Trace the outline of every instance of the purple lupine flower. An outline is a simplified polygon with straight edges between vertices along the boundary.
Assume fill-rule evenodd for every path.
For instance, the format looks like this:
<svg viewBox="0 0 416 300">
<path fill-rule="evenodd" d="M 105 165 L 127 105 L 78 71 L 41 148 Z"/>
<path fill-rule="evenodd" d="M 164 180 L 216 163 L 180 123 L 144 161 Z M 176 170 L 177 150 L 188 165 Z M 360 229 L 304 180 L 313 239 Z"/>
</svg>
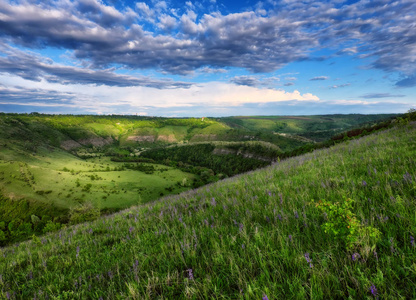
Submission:
<svg viewBox="0 0 416 300">
<path fill-rule="evenodd" d="M 216 202 L 214 196 L 211 201 L 212 206 L 216 206 Z"/>
<path fill-rule="evenodd" d="M 239 226 L 239 231 L 242 231 L 243 230 L 243 226 L 244 226 L 241 222 Z"/>
<path fill-rule="evenodd" d="M 353 254 L 352 255 L 352 260 L 355 261 L 357 260 L 355 259 L 359 259 L 361 257 L 359 253 L 355 253 Z"/>
<path fill-rule="evenodd" d="M 131 233 L 132 232 L 134 228 L 132 227 L 129 228 L 129 233 Z"/>
<path fill-rule="evenodd" d="M 362 183 L 363 186 L 367 186 L 367 184 L 365 180 L 363 180 Z"/>
<path fill-rule="evenodd" d="M 281 220 L 282 220 L 282 217 L 279 213 L 278 215 L 278 219 Z"/>
<path fill-rule="evenodd" d="M 377 295 L 377 290 L 374 284 L 372 284 L 370 288 L 370 291 L 372 295 L 376 297 Z"/>
<path fill-rule="evenodd" d="M 12 297 L 11 296 L 9 292 L 6 292 L 6 296 L 8 300 Z"/>
<path fill-rule="evenodd" d="M 93 233 L 93 231 L 91 227 L 88 232 L 91 234 Z"/>
<path fill-rule="evenodd" d="M 188 269 L 187 272 L 188 272 L 188 276 L 189 280 L 194 280 L 193 271 L 192 269 Z"/>
<path fill-rule="evenodd" d="M 415 240 L 413 236 L 410 236 L 410 242 L 413 247 L 415 247 Z"/>
<path fill-rule="evenodd" d="M 270 219 L 267 215 L 266 218 L 267 222 L 270 222 Z"/>
<path fill-rule="evenodd" d="M 292 235 L 289 235 L 289 240 L 292 241 Z"/>
<path fill-rule="evenodd" d="M 305 253 L 304 256 L 306 260 L 309 264 L 310 268 L 314 267 L 313 266 L 312 261 L 309 256 L 309 253 Z"/>
<path fill-rule="evenodd" d="M 294 213 L 295 218 L 298 219 L 299 217 L 298 213 L 296 210 Z"/>
<path fill-rule="evenodd" d="M 406 181 L 408 183 L 412 183 L 412 177 L 407 171 L 403 176 L 404 181 Z"/>
<path fill-rule="evenodd" d="M 266 294 L 264 294 L 262 298 L 262 300 L 269 300 Z"/>
<path fill-rule="evenodd" d="M 76 258 L 78 258 L 80 250 L 80 248 L 81 247 L 77 246 L 76 253 Z"/>
<path fill-rule="evenodd" d="M 245 249 L 245 244 L 242 244 L 242 249 Z"/>
<path fill-rule="evenodd" d="M 281 204 L 283 204 L 283 197 L 281 193 L 279 193 L 280 203 Z"/>
</svg>

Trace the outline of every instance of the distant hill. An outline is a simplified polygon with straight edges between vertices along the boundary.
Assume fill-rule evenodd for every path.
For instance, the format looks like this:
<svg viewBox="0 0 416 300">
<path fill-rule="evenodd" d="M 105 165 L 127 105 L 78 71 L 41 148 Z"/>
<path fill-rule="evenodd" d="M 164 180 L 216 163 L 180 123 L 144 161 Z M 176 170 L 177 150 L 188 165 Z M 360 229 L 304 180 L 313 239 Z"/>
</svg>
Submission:
<svg viewBox="0 0 416 300">
<path fill-rule="evenodd" d="M 201 188 L 134 207 L 119 213 L 42 236 L 0 250 L 0 297 L 48 299 L 58 298 L 79 299 L 199 299 L 203 298 L 280 299 L 411 299 L 416 297 L 416 244 L 415 188 L 416 176 L 415 152 L 416 124 L 398 121 L 399 126 L 364 137 L 346 141 L 335 146 L 284 160 L 269 167 L 227 179 Z"/>
<path fill-rule="evenodd" d="M 319 142 L 324 141 L 332 136 L 344 131 L 347 131 L 351 129 L 398 116 L 398 114 L 375 114 L 371 115 L 353 114 L 344 115 L 342 114 L 335 114 L 331 115 L 297 116 L 247 116 L 223 118 L 221 120 L 232 128 L 236 128 L 257 131 L 267 131 L 287 137 L 295 137 L 297 136 L 304 137 L 306 141 L 312 141 Z"/>
</svg>

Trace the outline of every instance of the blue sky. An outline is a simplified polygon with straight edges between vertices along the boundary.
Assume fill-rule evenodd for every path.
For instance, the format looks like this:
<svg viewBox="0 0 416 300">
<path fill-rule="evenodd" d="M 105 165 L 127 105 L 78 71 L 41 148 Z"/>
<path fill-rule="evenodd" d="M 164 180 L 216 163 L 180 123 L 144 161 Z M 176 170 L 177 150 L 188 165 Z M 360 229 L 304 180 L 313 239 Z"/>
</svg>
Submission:
<svg viewBox="0 0 416 300">
<path fill-rule="evenodd" d="M 400 113 L 416 107 L 416 2 L 412 0 L 319 1 L 297 0 L 234 1 L 228 0 L 172 1 L 58 0 L 36 0 L 14 1 L 0 0 L 0 112 L 23 112 L 107 114 L 136 114 L 154 116 L 296 115 L 303 114 L 360 113 Z"/>
</svg>

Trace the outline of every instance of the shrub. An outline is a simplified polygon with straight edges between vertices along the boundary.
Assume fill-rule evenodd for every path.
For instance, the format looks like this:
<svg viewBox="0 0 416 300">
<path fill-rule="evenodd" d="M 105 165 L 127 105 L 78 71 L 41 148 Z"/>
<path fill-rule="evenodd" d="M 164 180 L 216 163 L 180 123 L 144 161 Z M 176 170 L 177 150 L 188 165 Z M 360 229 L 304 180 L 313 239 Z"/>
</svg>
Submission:
<svg viewBox="0 0 416 300">
<path fill-rule="evenodd" d="M 322 226 L 325 232 L 333 236 L 337 240 L 345 244 L 347 249 L 350 250 L 357 247 L 373 244 L 373 248 L 380 237 L 381 233 L 378 229 L 370 226 L 362 226 L 352 211 L 352 206 L 354 201 L 348 198 L 342 201 L 333 203 L 328 201 L 321 200 L 314 205 L 325 214 L 327 222 L 325 222 Z"/>
<path fill-rule="evenodd" d="M 71 224 L 81 223 L 82 222 L 91 221 L 97 219 L 100 215 L 100 211 L 99 209 L 94 207 L 91 203 L 85 203 L 83 204 L 70 209 L 70 218 L 69 220 Z"/>
<path fill-rule="evenodd" d="M 61 224 L 60 223 L 56 223 L 51 221 L 48 221 L 42 231 L 44 232 L 42 233 L 45 233 L 59 230 L 61 228 Z"/>
</svg>

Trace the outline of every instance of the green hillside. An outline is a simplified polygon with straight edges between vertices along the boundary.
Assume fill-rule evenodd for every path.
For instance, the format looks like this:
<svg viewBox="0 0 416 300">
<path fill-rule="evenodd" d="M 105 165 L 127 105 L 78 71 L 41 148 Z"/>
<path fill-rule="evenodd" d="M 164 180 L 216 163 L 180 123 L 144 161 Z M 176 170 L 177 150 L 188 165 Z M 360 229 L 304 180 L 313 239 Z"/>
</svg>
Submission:
<svg viewBox="0 0 416 300">
<path fill-rule="evenodd" d="M 330 148 L 287 159 L 267 168 L 224 180 L 201 188 L 128 209 L 114 215 L 68 228 L 1 249 L 0 258 L 0 297 L 15 299 L 209 299 L 261 299 L 266 296 L 271 299 L 416 299 L 416 247 L 414 239 L 416 232 L 416 159 L 416 125 L 412 123 L 339 144 Z"/>
<path fill-rule="evenodd" d="M 384 114 L 370 115 L 352 114 L 346 115 L 336 114 L 334 115 L 297 116 L 254 116 L 232 117 L 222 119 L 228 126 L 235 128 L 246 129 L 254 131 L 269 131 L 288 137 L 294 137 L 299 136 L 303 137 L 307 140 L 319 142 L 327 140 L 330 137 L 338 133 L 349 130 L 356 127 L 360 127 L 366 124 L 384 120 L 390 118 L 396 117 L 398 114 Z"/>
</svg>

